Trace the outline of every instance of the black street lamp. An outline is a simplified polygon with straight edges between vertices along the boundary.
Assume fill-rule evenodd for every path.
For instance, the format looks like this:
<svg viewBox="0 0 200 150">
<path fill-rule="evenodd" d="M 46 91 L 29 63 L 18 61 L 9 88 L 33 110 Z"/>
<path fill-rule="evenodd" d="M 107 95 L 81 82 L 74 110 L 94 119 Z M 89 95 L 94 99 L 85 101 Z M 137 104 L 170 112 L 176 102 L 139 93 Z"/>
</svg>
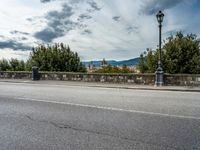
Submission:
<svg viewBox="0 0 200 150">
<path fill-rule="evenodd" d="M 162 41 L 161 43 L 162 38 L 161 37 L 162 28 L 162 24 L 164 17 L 164 13 L 163 15 L 162 11 L 159 11 L 157 15 L 156 15 L 158 23 L 159 23 L 159 54 L 158 67 L 156 71 L 156 78 L 155 85 L 158 86 L 163 86 L 164 82 L 163 80 L 164 72 L 162 66 L 162 60 L 161 56 L 162 57 L 161 51 L 161 47 Z"/>
</svg>

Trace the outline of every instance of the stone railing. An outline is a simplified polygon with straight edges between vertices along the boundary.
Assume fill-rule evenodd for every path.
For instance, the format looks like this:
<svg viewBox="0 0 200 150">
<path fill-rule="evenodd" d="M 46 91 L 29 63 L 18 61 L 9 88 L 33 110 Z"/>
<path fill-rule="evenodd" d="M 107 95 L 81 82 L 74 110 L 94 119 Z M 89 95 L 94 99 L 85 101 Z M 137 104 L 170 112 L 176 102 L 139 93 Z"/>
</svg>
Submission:
<svg viewBox="0 0 200 150">
<path fill-rule="evenodd" d="M 77 81 L 90 82 L 115 83 L 119 83 L 136 84 L 154 84 L 154 78 L 153 74 L 107 74 L 81 73 L 41 73 L 40 75 L 40 79 L 45 80 L 55 80 L 72 81 Z"/>
<path fill-rule="evenodd" d="M 112 83 L 133 84 L 150 85 L 154 85 L 155 81 L 155 74 L 106 74 L 86 73 L 68 73 L 60 72 L 62 73 L 56 72 L 41 72 L 39 73 L 40 77 L 40 80 L 52 80 L 73 81 L 91 82 Z M 166 74 L 165 73 L 164 78 L 165 85 L 190 86 L 200 86 L 200 75 L 186 74 Z M 32 78 L 32 72 L 0 72 L 0 79 L 24 79 L 31 80 Z"/>
<path fill-rule="evenodd" d="M 5 71 L 2 72 L 1 70 L 0 75 L 0 79 L 32 79 L 32 72 L 17 72 L 9 71 L 3 72 Z"/>
<path fill-rule="evenodd" d="M 188 86 L 200 86 L 200 74 L 165 74 L 164 79 L 165 85 L 173 85 Z"/>
</svg>

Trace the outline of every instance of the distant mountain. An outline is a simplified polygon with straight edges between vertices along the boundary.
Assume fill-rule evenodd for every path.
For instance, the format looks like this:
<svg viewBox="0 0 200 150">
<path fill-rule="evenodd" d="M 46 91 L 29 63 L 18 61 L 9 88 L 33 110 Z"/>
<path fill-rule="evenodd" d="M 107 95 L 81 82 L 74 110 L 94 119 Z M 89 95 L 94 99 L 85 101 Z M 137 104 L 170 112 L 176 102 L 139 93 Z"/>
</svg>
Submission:
<svg viewBox="0 0 200 150">
<path fill-rule="evenodd" d="M 121 61 L 109 60 L 106 62 L 110 65 L 115 66 L 121 66 L 125 65 L 130 66 L 137 65 L 139 62 L 139 58 L 135 58 L 133 59 L 125 60 Z M 101 65 L 101 61 L 92 61 L 93 65 L 97 66 L 95 67 L 100 67 Z M 91 61 L 87 61 L 85 62 L 81 62 L 86 66 L 88 66 L 89 65 Z"/>
</svg>

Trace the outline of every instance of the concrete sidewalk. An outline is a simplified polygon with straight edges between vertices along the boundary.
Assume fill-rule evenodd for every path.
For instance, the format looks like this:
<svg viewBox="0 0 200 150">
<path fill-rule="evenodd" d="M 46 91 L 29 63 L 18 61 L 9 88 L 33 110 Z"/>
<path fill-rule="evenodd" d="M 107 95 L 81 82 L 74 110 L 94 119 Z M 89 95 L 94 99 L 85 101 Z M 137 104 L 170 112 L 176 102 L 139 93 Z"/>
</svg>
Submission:
<svg viewBox="0 0 200 150">
<path fill-rule="evenodd" d="M 43 84 L 47 85 L 66 86 L 80 86 L 91 87 L 108 88 L 112 88 L 127 89 L 144 90 L 150 90 L 167 91 L 174 91 L 191 92 L 200 92 L 200 87 L 180 86 L 168 86 L 158 87 L 151 85 L 145 85 L 127 84 L 118 84 L 108 83 L 86 82 L 68 81 L 64 81 L 46 80 L 42 80 L 36 81 L 20 79 L 0 79 L 0 82 L 17 83 L 34 84 Z"/>
</svg>

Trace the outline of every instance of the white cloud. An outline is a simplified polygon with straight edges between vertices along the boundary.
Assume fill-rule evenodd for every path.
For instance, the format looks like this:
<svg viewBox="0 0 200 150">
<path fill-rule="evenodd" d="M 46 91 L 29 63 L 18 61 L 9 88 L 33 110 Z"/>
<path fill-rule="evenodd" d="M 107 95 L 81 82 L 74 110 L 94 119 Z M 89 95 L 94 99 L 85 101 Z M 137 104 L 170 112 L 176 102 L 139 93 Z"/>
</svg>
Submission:
<svg viewBox="0 0 200 150">
<path fill-rule="evenodd" d="M 10 49 L 3 49 L 5 50 L 0 50 L 0 59 L 4 59 L 3 58 L 11 60 L 10 59 L 12 58 L 16 58 L 20 60 L 27 60 L 29 56 L 30 52 L 31 51 L 14 51 Z"/>
<path fill-rule="evenodd" d="M 34 37 L 35 33 L 48 30 L 44 29 L 51 29 L 56 36 L 52 36 L 52 39 L 45 41 L 64 42 L 65 44 L 69 44 L 72 49 L 78 52 L 81 57 L 85 60 L 106 58 L 107 59 L 127 59 L 136 57 L 147 48 L 156 48 L 158 39 L 158 31 L 157 22 L 155 16 L 152 12 L 160 8 L 165 10 L 165 17 L 163 31 L 164 39 L 168 34 L 177 30 L 185 30 L 198 32 L 200 30 L 194 25 L 199 25 L 198 21 L 194 21 L 199 17 L 199 13 L 197 13 L 198 17 L 191 18 L 192 14 L 189 8 L 194 6 L 187 0 L 179 1 L 165 0 L 161 1 L 155 0 L 89 0 L 52 0 L 52 2 L 42 3 L 38 0 L 26 1 L 28 0 L 7 0 L 1 2 L 0 9 L 0 19 L 3 20 L 0 25 L 0 42 L 7 40 L 19 43 L 23 42 L 26 45 L 35 46 L 35 43 L 42 43 L 41 39 L 45 39 L 45 37 L 40 38 Z M 71 7 L 73 13 L 68 17 L 64 17 L 59 22 L 54 18 L 52 23 L 51 17 L 47 17 L 50 11 L 57 11 L 61 16 L 63 7 L 66 3 Z M 20 57 L 21 54 L 24 59 L 26 52 L 8 50 L 6 49 L 1 49 L 0 54 L 1 54 L 7 57 L 13 56 Z M 73 28 L 69 28 L 69 22 L 72 22 Z M 56 30 L 61 28 L 55 24 L 59 23 L 63 30 Z M 18 34 L 11 34 L 12 31 L 17 31 Z M 21 32 L 27 32 L 27 35 L 19 34 Z M 68 20 L 68 24 L 61 24 Z M 27 39 L 22 41 L 17 41 L 21 39 Z M 112 19 L 117 16 L 116 20 Z M 50 36 L 51 33 L 45 34 Z M 184 13 L 184 17 L 180 16 Z M 61 32 L 59 34 L 55 32 Z"/>
</svg>

